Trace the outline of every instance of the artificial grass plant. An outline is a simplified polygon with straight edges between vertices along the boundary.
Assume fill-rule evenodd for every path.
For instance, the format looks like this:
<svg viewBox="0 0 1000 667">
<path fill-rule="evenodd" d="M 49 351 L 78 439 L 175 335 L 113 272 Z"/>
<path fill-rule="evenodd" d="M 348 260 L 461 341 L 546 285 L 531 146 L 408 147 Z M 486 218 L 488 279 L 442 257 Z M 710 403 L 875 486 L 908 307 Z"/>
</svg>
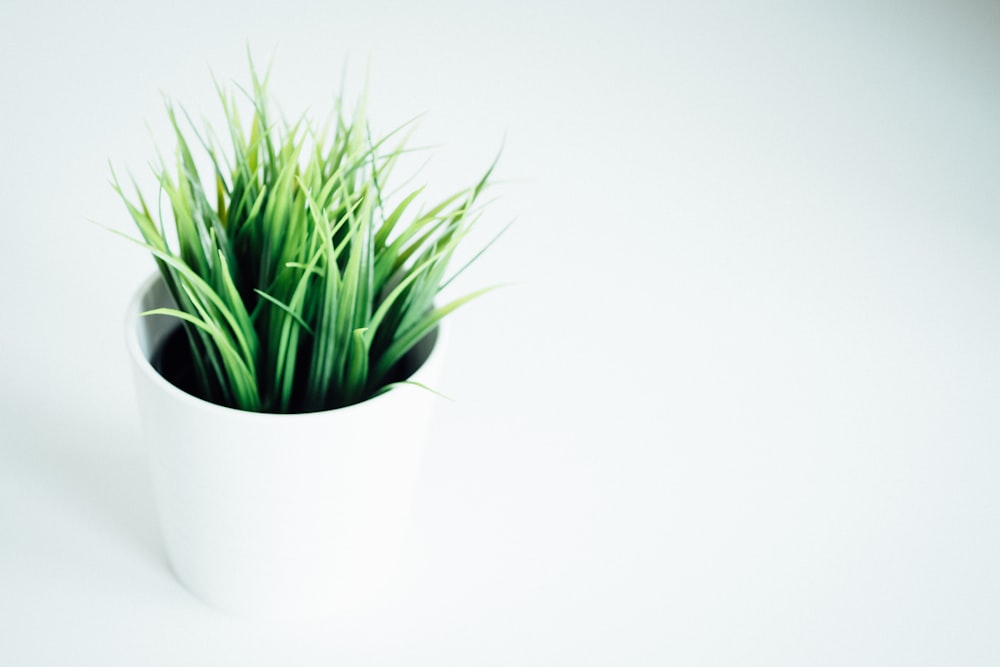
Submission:
<svg viewBox="0 0 1000 667">
<path fill-rule="evenodd" d="M 393 368 L 449 313 L 487 290 L 480 290 L 439 306 L 434 300 L 455 275 L 447 275 L 450 259 L 479 216 L 473 208 L 497 161 L 471 187 L 414 212 L 423 187 L 386 194 L 394 166 L 406 149 L 405 126 L 375 141 L 366 122 L 364 95 L 348 117 L 339 99 L 331 118 L 319 129 L 304 116 L 294 124 L 271 116 L 266 75 L 259 77 L 251 63 L 252 90 L 230 95 L 216 84 L 225 115 L 231 153 L 224 156 L 211 133 L 200 134 L 184 113 L 184 130 L 171 103 L 166 109 L 177 139 L 175 167 L 169 169 L 163 160 L 153 169 L 172 216 L 154 215 L 137 185 L 135 201 L 126 196 L 112 169 L 113 187 L 121 195 L 142 236 L 141 242 L 152 254 L 177 307 L 152 310 L 143 315 L 178 317 L 185 329 L 202 397 L 243 411 L 304 412 L 345 406 L 368 398 L 393 385 Z M 206 183 L 196 167 L 195 150 L 203 151 L 213 174 Z M 245 128 L 236 107 L 243 96 L 250 101 L 253 115 Z"/>
</svg>

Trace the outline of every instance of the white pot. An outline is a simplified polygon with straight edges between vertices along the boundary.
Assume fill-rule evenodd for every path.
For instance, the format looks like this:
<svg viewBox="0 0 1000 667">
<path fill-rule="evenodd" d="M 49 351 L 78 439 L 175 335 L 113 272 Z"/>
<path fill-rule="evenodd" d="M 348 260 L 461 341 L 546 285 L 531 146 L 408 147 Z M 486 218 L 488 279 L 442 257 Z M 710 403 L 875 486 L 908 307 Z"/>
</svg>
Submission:
<svg viewBox="0 0 1000 667">
<path fill-rule="evenodd" d="M 157 505 L 168 557 L 179 580 L 196 595 L 219 608 L 244 616 L 271 618 L 311 618 L 364 604 L 385 591 L 397 571 L 425 436 L 435 397 L 419 387 L 403 386 L 364 402 L 337 410 L 293 415 L 251 413 L 214 405 L 175 388 L 149 362 L 162 341 L 178 325 L 175 319 L 162 316 L 140 317 L 142 311 L 172 305 L 172 298 L 157 275 L 145 283 L 131 302 L 127 318 L 127 343 L 133 363 L 136 393 L 145 432 Z M 430 356 L 411 379 L 435 387 L 442 362 L 439 343 L 429 342 L 423 352 Z"/>
</svg>

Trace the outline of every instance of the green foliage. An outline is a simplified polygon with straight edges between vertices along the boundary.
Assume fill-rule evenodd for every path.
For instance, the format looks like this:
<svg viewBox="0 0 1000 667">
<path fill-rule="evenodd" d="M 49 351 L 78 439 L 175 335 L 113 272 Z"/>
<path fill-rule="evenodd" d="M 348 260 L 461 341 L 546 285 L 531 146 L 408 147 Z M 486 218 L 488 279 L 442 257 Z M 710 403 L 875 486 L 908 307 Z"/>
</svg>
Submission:
<svg viewBox="0 0 1000 667">
<path fill-rule="evenodd" d="M 113 186 L 124 201 L 178 306 L 145 313 L 177 317 L 186 329 L 202 394 L 214 402 L 245 410 L 272 412 L 312 411 L 349 405 L 379 393 L 391 382 L 393 369 L 444 317 L 486 289 L 436 307 L 434 298 L 454 276 L 445 278 L 450 259 L 478 217 L 473 208 L 496 163 L 473 186 L 419 212 L 413 212 L 422 187 L 405 194 L 391 210 L 384 209 L 383 191 L 406 145 L 405 126 L 374 142 L 367 127 L 364 98 L 348 118 L 339 101 L 330 123 L 318 130 L 305 117 L 294 124 L 274 119 L 268 111 L 267 77 L 259 78 L 251 63 L 252 89 L 244 94 L 252 101 L 253 114 L 246 131 L 241 123 L 235 97 L 216 87 L 225 112 L 232 153 L 226 157 L 185 118 L 198 144 L 190 143 L 170 103 L 166 109 L 177 138 L 176 168 L 156 167 L 160 190 L 172 212 L 172 229 L 161 215 L 156 220 L 137 185 L 135 201 L 128 199 L 113 171 Z M 192 155 L 198 147 L 210 158 L 212 187 L 205 186 Z"/>
</svg>

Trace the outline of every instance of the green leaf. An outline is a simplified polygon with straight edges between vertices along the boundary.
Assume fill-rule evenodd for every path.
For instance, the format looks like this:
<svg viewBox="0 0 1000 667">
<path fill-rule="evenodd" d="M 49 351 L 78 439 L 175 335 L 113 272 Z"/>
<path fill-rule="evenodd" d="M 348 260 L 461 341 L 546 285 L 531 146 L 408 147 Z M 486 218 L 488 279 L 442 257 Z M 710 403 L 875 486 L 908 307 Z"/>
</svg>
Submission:
<svg viewBox="0 0 1000 667">
<path fill-rule="evenodd" d="M 268 88 L 270 65 L 261 76 L 248 54 L 251 84 L 228 91 L 212 76 L 225 121 L 223 148 L 211 126 L 200 132 L 183 106 L 165 103 L 175 149 L 152 167 L 159 187 L 157 211 L 152 212 L 133 178 L 134 196 L 126 196 L 112 167 L 112 188 L 121 198 L 141 237 L 122 235 L 150 252 L 176 305 L 148 313 L 174 317 L 183 322 L 203 395 L 240 409 L 285 412 L 300 409 L 324 409 L 359 401 L 386 389 L 385 379 L 394 365 L 450 312 L 488 290 L 482 290 L 435 309 L 437 295 L 496 242 L 503 230 L 446 280 L 450 260 L 479 218 L 477 199 L 488 185 L 500 153 L 472 185 L 426 207 L 418 203 L 425 187 L 389 183 L 402 163 L 416 118 L 376 138 L 367 119 L 367 92 L 362 93 L 351 111 L 339 96 L 325 125 L 316 126 L 305 113 L 290 122 L 272 111 Z"/>
</svg>

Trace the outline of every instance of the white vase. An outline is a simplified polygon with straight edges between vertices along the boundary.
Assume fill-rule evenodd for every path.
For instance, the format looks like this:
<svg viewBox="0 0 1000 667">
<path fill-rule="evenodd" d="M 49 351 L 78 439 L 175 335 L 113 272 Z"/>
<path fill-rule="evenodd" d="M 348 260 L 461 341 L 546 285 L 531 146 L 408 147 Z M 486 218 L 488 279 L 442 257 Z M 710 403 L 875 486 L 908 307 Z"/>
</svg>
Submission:
<svg viewBox="0 0 1000 667">
<path fill-rule="evenodd" d="M 179 323 L 166 316 L 141 316 L 142 311 L 172 305 L 171 296 L 157 274 L 139 289 L 127 312 L 127 338 L 161 526 L 168 557 L 178 579 L 197 596 L 219 608 L 244 616 L 277 619 L 315 618 L 362 605 L 386 592 L 398 570 L 427 427 L 436 396 L 418 387 L 403 386 L 356 405 L 329 411 L 299 414 L 261 414 L 230 409 L 200 399 L 178 389 L 156 371 L 150 361 L 164 339 Z M 411 379 L 434 387 L 441 370 L 441 346 L 435 335 L 417 354 L 429 355 Z"/>
</svg>

